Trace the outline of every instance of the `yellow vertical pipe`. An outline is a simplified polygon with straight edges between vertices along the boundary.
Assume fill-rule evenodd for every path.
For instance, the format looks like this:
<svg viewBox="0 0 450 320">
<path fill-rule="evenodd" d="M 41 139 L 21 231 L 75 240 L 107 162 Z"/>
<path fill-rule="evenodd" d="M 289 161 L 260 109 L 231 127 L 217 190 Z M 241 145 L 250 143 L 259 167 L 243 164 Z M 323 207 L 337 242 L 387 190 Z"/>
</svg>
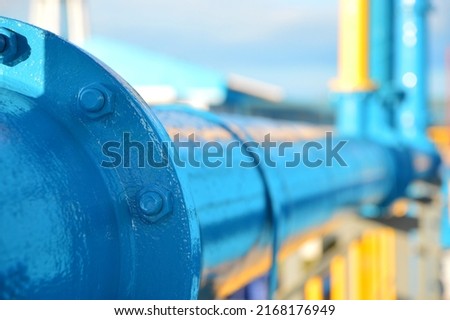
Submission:
<svg viewBox="0 0 450 320">
<path fill-rule="evenodd" d="M 374 84 L 371 80 L 369 74 L 369 14 L 370 0 L 340 0 L 339 29 L 338 68 L 338 79 L 331 85 L 335 91 L 345 92 L 366 91 L 374 89 Z"/>
<path fill-rule="evenodd" d="M 377 281 L 378 277 L 377 242 L 377 237 L 375 231 L 369 231 L 362 235 L 361 244 L 361 282 L 362 280 L 361 291 L 362 299 L 373 300 L 378 298 Z"/>
<path fill-rule="evenodd" d="M 378 263 L 379 273 L 379 299 L 387 299 L 387 295 L 389 283 L 388 276 L 387 277 L 388 271 L 388 258 L 387 253 L 388 253 L 386 233 L 386 228 L 382 228 L 377 233 L 378 237 L 379 247 L 379 259 Z"/>
<path fill-rule="evenodd" d="M 348 261 L 349 267 L 348 265 L 349 285 L 349 299 L 358 300 L 362 299 L 361 290 L 361 244 L 359 240 L 355 240 L 350 243 L 348 250 Z"/>
<path fill-rule="evenodd" d="M 380 270 L 379 266 L 380 262 L 380 235 L 379 230 L 376 230 L 372 235 L 372 269 L 372 278 L 374 282 L 373 283 L 373 298 L 371 299 L 380 299 Z"/>
<path fill-rule="evenodd" d="M 389 240 L 389 233 L 388 228 L 384 228 L 379 231 L 380 240 L 379 238 L 380 244 L 380 259 L 379 263 L 380 269 L 380 299 L 386 300 L 390 298 L 391 286 L 391 282 L 389 274 L 390 273 L 391 263 L 389 256 L 390 245 Z"/>
<path fill-rule="evenodd" d="M 323 282 L 321 278 L 322 277 L 316 276 L 308 280 L 305 285 L 304 291 L 306 300 L 323 300 Z"/>
<path fill-rule="evenodd" d="M 344 256 L 335 256 L 332 260 L 330 264 L 330 277 L 331 285 L 330 296 L 331 300 L 342 300 L 346 299 L 347 284 L 346 267 L 346 262 Z"/>
<path fill-rule="evenodd" d="M 388 268 L 387 269 L 388 285 L 386 299 L 395 300 L 397 297 L 396 273 L 396 261 L 397 257 L 396 248 L 396 237 L 395 230 L 391 228 L 386 228 L 385 233 L 386 233 L 385 237 L 387 242 L 386 247 L 388 252 L 387 253 Z"/>
</svg>

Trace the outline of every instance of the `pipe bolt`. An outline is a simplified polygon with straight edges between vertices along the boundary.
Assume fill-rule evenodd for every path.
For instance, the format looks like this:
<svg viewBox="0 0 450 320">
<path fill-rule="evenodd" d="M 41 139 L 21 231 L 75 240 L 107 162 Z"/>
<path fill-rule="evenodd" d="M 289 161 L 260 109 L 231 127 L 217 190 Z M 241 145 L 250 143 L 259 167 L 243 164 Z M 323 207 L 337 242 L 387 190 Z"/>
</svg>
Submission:
<svg viewBox="0 0 450 320">
<path fill-rule="evenodd" d="M 172 195 L 170 191 L 162 187 L 158 186 L 153 186 L 148 188 L 144 188 L 138 195 L 138 209 L 140 217 L 147 222 L 154 223 L 166 216 L 172 212 Z"/>
<path fill-rule="evenodd" d="M 80 105 L 85 111 L 90 112 L 97 112 L 101 110 L 104 106 L 106 101 L 104 94 L 102 92 L 95 88 L 87 88 L 80 93 Z"/>
<path fill-rule="evenodd" d="M 9 65 L 15 61 L 19 57 L 18 51 L 18 47 L 17 43 L 18 41 L 16 33 L 6 28 L 0 27 L 0 63 L 3 64 Z"/>
<path fill-rule="evenodd" d="M 6 50 L 7 46 L 7 41 L 6 37 L 2 34 L 0 34 L 0 53 L 2 53 Z"/>
<path fill-rule="evenodd" d="M 104 86 L 100 84 L 96 83 L 87 86 L 81 89 L 78 95 L 78 105 L 80 110 L 88 117 L 92 119 L 97 119 L 102 117 L 113 112 L 113 100 L 114 96 L 112 92 Z"/>
<path fill-rule="evenodd" d="M 161 196 L 157 193 L 155 192 L 147 192 L 141 196 L 139 203 L 140 209 L 142 210 L 143 214 L 148 216 L 153 217 L 160 213 L 163 207 L 163 200 Z"/>
</svg>

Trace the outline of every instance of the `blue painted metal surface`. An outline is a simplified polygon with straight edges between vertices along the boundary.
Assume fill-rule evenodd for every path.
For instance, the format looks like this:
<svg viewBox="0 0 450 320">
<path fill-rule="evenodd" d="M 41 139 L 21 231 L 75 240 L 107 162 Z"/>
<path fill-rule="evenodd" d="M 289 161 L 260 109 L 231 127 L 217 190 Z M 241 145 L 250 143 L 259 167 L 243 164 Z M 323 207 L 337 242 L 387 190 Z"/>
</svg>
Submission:
<svg viewBox="0 0 450 320">
<path fill-rule="evenodd" d="M 395 58 L 394 57 L 394 44 L 395 28 L 394 1 L 390 0 L 377 0 L 373 1 L 370 1 L 370 78 L 381 88 L 392 84 L 394 73 Z"/>
<path fill-rule="evenodd" d="M 412 150 L 405 148 L 389 148 L 374 142 L 357 138 L 348 139 L 344 136 L 334 136 L 333 145 L 343 140 L 348 141 L 341 153 L 346 165 L 336 163 L 326 166 L 326 148 L 325 129 L 289 122 L 281 122 L 248 117 L 223 115 L 219 118 L 208 113 L 194 110 L 187 107 L 165 107 L 154 109 L 158 118 L 172 136 L 179 134 L 185 139 L 193 134 L 203 148 L 192 150 L 200 166 L 187 165 L 183 170 L 187 172 L 201 230 L 202 246 L 202 261 L 204 277 L 210 279 L 224 266 L 248 256 L 250 252 L 259 252 L 274 243 L 279 245 L 306 231 L 327 221 L 337 209 L 360 204 L 375 204 L 386 203 L 403 194 L 404 188 L 414 177 Z M 244 168 L 238 161 L 254 162 L 255 156 L 249 157 L 235 149 L 231 158 L 231 153 L 222 158 L 222 163 L 213 168 L 204 166 L 204 147 L 214 139 L 216 148 L 225 149 L 233 142 L 263 142 L 265 134 L 271 134 L 278 147 L 271 149 L 270 157 L 275 162 L 272 167 L 262 163 L 257 167 Z M 309 155 L 311 161 L 323 160 L 324 164 L 317 167 L 303 163 L 291 168 L 285 164 L 294 158 L 294 153 L 302 153 L 303 146 L 312 139 L 324 147 L 320 150 L 313 150 Z M 294 147 L 285 149 L 284 157 L 278 154 L 281 142 L 293 141 Z M 179 155 L 185 163 L 191 155 L 187 148 L 180 148 Z M 264 152 L 251 146 L 250 151 L 257 155 L 255 159 L 263 159 Z M 233 168 L 227 167 L 227 161 Z"/>
<path fill-rule="evenodd" d="M 395 106 L 395 126 L 399 142 L 411 146 L 414 150 L 414 161 L 416 168 L 417 178 L 423 178 L 430 175 L 427 168 L 438 166 L 440 161 L 436 148 L 427 136 L 427 129 L 430 124 L 428 78 L 428 30 L 427 15 L 430 9 L 430 0 L 419 0 L 413 1 L 397 0 L 395 8 L 396 39 L 395 46 L 395 60 L 394 77 L 396 85 L 401 91 L 401 99 Z"/>
<path fill-rule="evenodd" d="M 395 3 L 391 0 L 370 1 L 370 77 L 376 83 L 377 89 L 366 106 L 367 110 L 367 119 L 363 122 L 366 127 L 370 137 L 374 138 L 386 144 L 394 144 L 398 142 L 395 120 L 395 106 L 400 102 L 401 94 L 394 80 L 395 60 L 395 21 L 396 17 L 394 13 Z"/>
<path fill-rule="evenodd" d="M 53 35 L 17 21 L 0 18 L 0 32 L 7 43 L 0 68 L 1 79 L 0 112 L 0 174 L 2 181 L 0 192 L 0 298 L 196 298 L 201 274 L 208 281 L 253 253 L 271 248 L 275 262 L 279 246 L 303 232 L 328 220 L 336 210 L 350 206 L 387 203 L 402 194 L 408 183 L 418 177 L 433 174 L 435 170 L 434 154 L 417 150 L 414 144 L 389 143 L 358 133 L 364 130 L 366 93 L 348 95 L 340 116 L 339 132 L 335 134 L 334 141 L 327 141 L 325 133 L 328 129 L 301 124 L 227 115 L 215 115 L 179 106 L 157 108 L 152 112 L 130 87 L 97 61 L 76 48 Z M 139 146 L 129 142 L 136 152 L 130 152 L 129 165 L 121 164 L 112 168 L 99 165 L 105 160 L 105 143 L 124 141 L 125 134 L 143 145 L 152 142 L 151 155 L 156 161 L 168 159 L 168 166 L 156 167 L 141 161 Z M 218 159 L 223 163 L 205 162 L 205 145 L 213 143 L 215 149 L 230 150 Z M 346 164 L 327 163 L 332 147 L 345 139 L 340 155 Z M 176 151 L 164 146 L 178 136 L 200 146 L 189 150 L 178 143 Z M 269 132 L 277 146 L 268 152 L 248 142 L 262 142 Z M 291 168 L 285 165 L 300 153 L 305 161 Z M 271 292 L 276 288 L 276 262 L 272 267 Z M 305 160 L 304 146 L 312 140 L 316 143 Z M 294 145 L 279 155 L 281 143 L 291 141 Z M 268 154 L 274 165 L 261 161 Z M 315 168 L 315 160 L 325 161 Z M 188 137 L 195 133 L 195 141 Z"/>
<path fill-rule="evenodd" d="M 409 152 L 415 166 L 413 171 L 416 178 L 427 178 L 439 164 L 440 160 L 436 149 L 427 136 L 427 128 L 429 124 L 427 64 L 427 14 L 429 7 L 429 1 L 425 0 L 414 1 L 400 0 L 393 1 L 385 0 L 371 1 L 370 26 L 370 75 L 377 85 L 376 90 L 341 93 L 336 100 L 337 110 L 337 128 L 339 132 L 349 137 L 357 137 L 375 141 L 391 148 L 403 148 Z"/>
<path fill-rule="evenodd" d="M 15 53 L 0 65 L 1 82 L 0 109 L 0 298 L 136 298 L 196 298 L 199 282 L 200 241 L 194 207 L 182 186 L 183 179 L 171 165 L 164 168 L 137 168 L 134 164 L 129 168 L 120 167 L 113 169 L 100 167 L 103 142 L 120 140 L 124 131 L 143 141 L 153 141 L 159 148 L 168 136 L 152 113 L 144 108 L 145 103 L 133 93 L 132 89 L 98 62 L 75 47 L 49 33 L 17 21 L 0 18 L 0 34 L 14 35 L 16 43 L 8 42 L 6 49 Z M 167 189 L 165 196 L 171 199 L 170 212 L 156 222 L 148 222 L 145 201 L 141 197 L 143 191 Z M 156 158 L 167 157 L 172 158 L 170 154 L 155 154 Z"/>
<path fill-rule="evenodd" d="M 426 130 L 429 124 L 428 99 L 428 86 L 427 57 L 428 43 L 427 34 L 428 30 L 427 23 L 427 16 L 430 6 L 429 0 L 417 0 L 413 1 L 401 0 L 396 0 L 396 6 L 397 30 L 395 75 L 397 83 L 404 93 L 404 97 L 402 103 L 397 107 L 399 108 L 396 118 L 398 129 L 403 139 L 425 148 L 431 144 L 426 136 Z"/>
</svg>

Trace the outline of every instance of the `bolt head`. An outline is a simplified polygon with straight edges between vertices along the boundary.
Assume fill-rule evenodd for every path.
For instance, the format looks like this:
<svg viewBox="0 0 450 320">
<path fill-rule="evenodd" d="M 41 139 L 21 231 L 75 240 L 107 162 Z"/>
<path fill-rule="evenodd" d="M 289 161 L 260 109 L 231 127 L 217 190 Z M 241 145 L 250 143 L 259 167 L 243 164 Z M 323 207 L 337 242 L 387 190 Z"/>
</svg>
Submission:
<svg viewBox="0 0 450 320">
<path fill-rule="evenodd" d="M 151 192 L 151 191 L 143 194 L 140 199 L 139 204 L 141 210 L 142 210 L 143 214 L 151 216 L 155 216 L 162 210 L 163 206 L 163 200 L 160 194 L 156 192 Z"/>
<path fill-rule="evenodd" d="M 172 195 L 170 191 L 164 187 L 154 185 L 156 186 L 147 187 L 141 190 L 138 195 L 137 202 L 139 215 L 143 220 L 147 222 L 154 223 L 171 213 L 173 205 Z"/>
<path fill-rule="evenodd" d="M 80 105 L 85 111 L 90 112 L 96 112 L 101 110 L 104 106 L 106 102 L 106 99 L 103 93 L 99 90 L 95 88 L 88 88 L 86 89 L 81 91 L 80 96 Z"/>
<path fill-rule="evenodd" d="M 0 34 L 0 53 L 2 53 L 6 50 L 7 46 L 7 38 L 2 34 Z"/>
<path fill-rule="evenodd" d="M 8 64 L 16 59 L 18 55 L 17 46 L 17 37 L 16 33 L 6 28 L 1 27 L 0 30 L 0 63 L 4 64 Z"/>
<path fill-rule="evenodd" d="M 95 83 L 85 87 L 81 89 L 78 95 L 78 104 L 79 108 L 84 115 L 92 119 L 97 119 L 102 117 L 113 112 L 114 100 L 114 94 L 106 87 L 99 83 Z"/>
</svg>

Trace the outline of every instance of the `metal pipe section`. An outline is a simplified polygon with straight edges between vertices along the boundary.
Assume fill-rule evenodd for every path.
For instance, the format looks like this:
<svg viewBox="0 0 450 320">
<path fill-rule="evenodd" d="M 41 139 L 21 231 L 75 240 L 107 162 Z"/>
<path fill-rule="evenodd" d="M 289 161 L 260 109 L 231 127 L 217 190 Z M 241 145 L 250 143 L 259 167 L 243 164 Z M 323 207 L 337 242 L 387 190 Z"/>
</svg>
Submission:
<svg viewBox="0 0 450 320">
<path fill-rule="evenodd" d="M 367 108 L 371 95 L 376 86 L 370 78 L 369 69 L 369 14 L 370 0 L 340 0 L 339 27 L 338 56 L 338 78 L 332 82 L 331 87 L 334 92 L 338 94 L 337 103 L 337 128 L 340 133 L 345 135 L 362 137 L 367 136 L 369 111 Z"/>
<path fill-rule="evenodd" d="M 402 99 L 396 106 L 396 127 L 401 143 L 407 144 L 413 147 L 416 151 L 414 155 L 416 178 L 421 179 L 429 177 L 429 169 L 438 165 L 440 161 L 437 151 L 427 134 L 430 118 L 429 108 L 428 75 L 428 33 L 427 16 L 431 3 L 427 0 L 397 0 L 396 5 L 397 29 L 395 79 L 402 92 Z"/>
<path fill-rule="evenodd" d="M 197 297 L 200 267 L 200 242 L 198 224 L 193 203 L 181 185 L 184 178 L 170 162 L 163 168 L 147 166 L 140 168 L 137 156 L 133 153 L 127 162 L 113 168 L 101 163 L 106 151 L 101 148 L 106 144 L 121 141 L 125 132 L 144 143 L 151 141 L 156 150 L 162 150 L 167 134 L 152 114 L 146 112 L 147 105 L 126 83 L 97 61 L 79 49 L 52 34 L 21 22 L 0 17 L 0 37 L 6 42 L 0 53 L 0 285 L 0 299 L 185 299 Z M 174 157 L 169 153 L 156 152 L 154 156 L 157 161 Z"/>
<path fill-rule="evenodd" d="M 338 71 L 338 78 L 335 83 L 333 89 L 340 92 L 350 92 L 365 91 L 373 89 L 374 85 L 369 76 L 369 14 L 370 0 L 340 0 L 339 27 Z"/>
<path fill-rule="evenodd" d="M 394 11 L 395 5 L 392 0 L 377 0 L 373 1 L 370 1 L 370 27 L 369 31 L 370 35 L 370 78 L 377 84 L 378 88 L 383 89 L 384 87 L 393 85 L 395 59 L 394 42 L 395 32 Z"/>
<path fill-rule="evenodd" d="M 395 116 L 396 116 L 396 107 L 401 99 L 401 95 L 400 91 L 397 87 L 394 79 L 395 63 L 395 5 L 393 0 L 380 0 L 378 1 L 370 1 L 370 28 L 369 32 L 370 40 L 370 77 L 376 83 L 377 89 L 370 97 L 365 105 L 367 118 L 363 122 L 366 127 L 366 135 L 370 138 L 386 144 L 394 144 L 398 141 Z"/>
<path fill-rule="evenodd" d="M 429 123 L 428 102 L 427 46 L 428 42 L 427 35 L 428 30 L 426 17 L 430 7 L 429 0 L 396 0 L 396 6 L 398 21 L 397 29 L 396 68 L 396 76 L 397 82 L 404 93 L 404 98 L 402 102 L 398 107 L 397 118 L 397 124 L 402 138 L 413 144 L 426 146 L 430 145 L 429 141 L 426 136 L 426 131 Z"/>
<path fill-rule="evenodd" d="M 440 162 L 437 152 L 427 136 L 428 117 L 429 117 L 427 102 L 428 96 L 427 88 L 426 51 L 427 36 L 426 15 L 429 5 L 427 0 L 413 1 L 406 0 L 390 1 L 371 1 L 370 25 L 368 24 L 367 13 L 369 1 L 349 0 L 341 0 L 340 31 L 339 50 L 340 54 L 339 65 L 339 73 L 357 74 L 368 83 L 373 83 L 366 72 L 369 60 L 369 51 L 365 49 L 370 37 L 370 73 L 379 87 L 375 91 L 375 86 L 358 86 L 357 76 L 351 81 L 341 81 L 341 75 L 331 88 L 338 94 L 337 103 L 337 131 L 346 136 L 364 138 L 396 148 L 400 146 L 415 149 L 413 153 L 416 178 L 426 178 Z M 360 32 L 355 32 L 349 25 L 357 26 Z M 357 63 L 351 64 L 350 59 L 354 59 Z M 397 81 L 401 81 L 400 87 Z"/>
<path fill-rule="evenodd" d="M 283 243 L 299 234 L 328 220 L 337 209 L 362 203 L 377 204 L 391 197 L 403 179 L 397 171 L 398 160 L 396 152 L 374 143 L 356 139 L 348 140 L 341 136 L 326 135 L 326 131 L 331 129 L 300 124 L 247 117 L 222 115 L 217 117 L 205 112 L 195 111 L 189 108 L 164 106 L 155 110 L 157 117 L 175 140 L 180 137 L 186 142 L 191 135 L 191 145 L 179 149 L 180 162 L 188 164 L 182 170 L 188 172 L 189 184 L 197 211 L 202 239 L 202 265 L 206 273 L 234 261 L 239 261 L 253 250 L 263 252 L 265 247 L 270 245 L 273 234 L 272 217 L 279 219 L 279 238 Z M 205 151 L 223 155 L 208 161 L 218 162 L 210 166 L 205 165 Z M 343 161 L 331 158 L 332 149 L 345 142 L 339 154 Z M 272 150 L 262 149 L 269 136 L 274 140 Z M 280 144 L 292 142 L 292 147 L 283 148 Z M 406 158 L 402 164 L 403 168 L 411 167 Z M 199 144 L 197 148 L 193 148 L 193 137 Z M 301 162 L 292 165 L 297 157 Z M 275 216 L 271 210 L 279 211 Z"/>
<path fill-rule="evenodd" d="M 368 118 L 362 117 L 357 128 L 345 131 L 352 122 L 341 123 L 335 136 L 325 133 L 334 130 L 309 125 L 195 111 L 183 107 L 149 108 L 133 89 L 106 67 L 74 46 L 47 32 L 17 21 L 0 17 L 0 88 L 0 177 L 0 298 L 116 298 L 125 299 L 196 298 L 201 284 L 203 292 L 220 290 L 223 297 L 236 291 L 251 280 L 259 278 L 271 268 L 275 276 L 280 251 L 304 232 L 328 220 L 334 212 L 350 206 L 357 209 L 364 205 L 382 205 L 401 195 L 420 169 L 434 174 L 435 166 L 421 162 L 413 145 L 388 144 L 356 134 Z M 343 109 L 351 119 L 359 119 L 368 91 L 345 94 Z M 348 1 L 344 10 L 353 16 L 351 26 L 365 28 L 362 17 L 353 15 L 353 10 L 367 13 L 367 1 Z M 343 78 L 348 87 L 361 89 L 360 83 L 371 84 L 366 68 Z M 353 31 L 355 41 L 360 41 L 360 67 L 368 63 L 365 39 Z M 237 269 L 249 272 L 231 285 L 227 275 Z"/>
</svg>

